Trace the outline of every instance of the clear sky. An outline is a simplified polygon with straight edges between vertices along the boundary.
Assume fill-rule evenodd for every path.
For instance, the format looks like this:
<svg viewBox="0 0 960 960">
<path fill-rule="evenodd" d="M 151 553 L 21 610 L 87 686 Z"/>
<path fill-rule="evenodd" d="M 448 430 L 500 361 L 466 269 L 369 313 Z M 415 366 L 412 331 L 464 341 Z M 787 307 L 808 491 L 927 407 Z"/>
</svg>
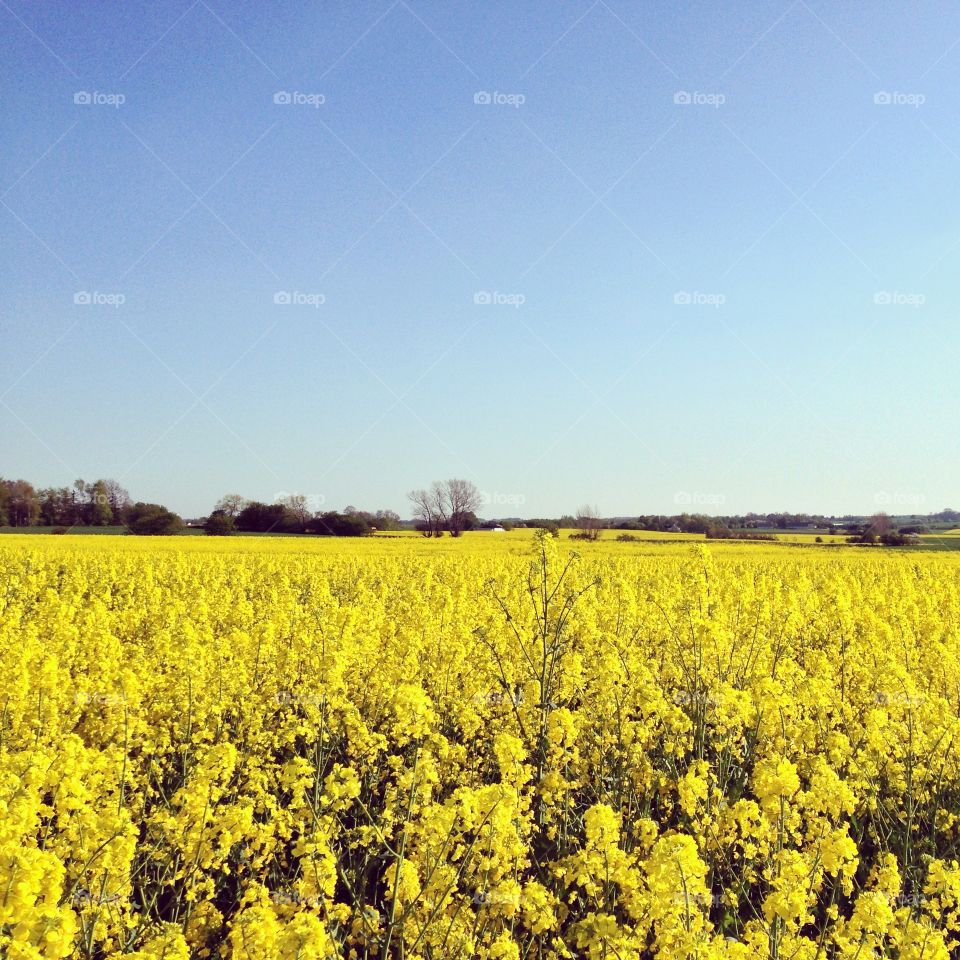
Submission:
<svg viewBox="0 0 960 960">
<path fill-rule="evenodd" d="M 402 0 L 285 3 L 173 0 L 161 3 L 0 0 L 0 474 L 47 486 L 112 475 L 138 499 L 160 501 L 188 516 L 203 514 L 227 490 L 268 501 L 284 491 L 312 495 L 327 508 L 406 509 L 405 491 L 453 475 L 472 479 L 493 501 L 486 515 L 557 515 L 592 501 L 605 514 L 772 510 L 929 512 L 960 503 L 958 282 L 960 261 L 960 8 L 950 3 L 700 2 Z"/>
</svg>

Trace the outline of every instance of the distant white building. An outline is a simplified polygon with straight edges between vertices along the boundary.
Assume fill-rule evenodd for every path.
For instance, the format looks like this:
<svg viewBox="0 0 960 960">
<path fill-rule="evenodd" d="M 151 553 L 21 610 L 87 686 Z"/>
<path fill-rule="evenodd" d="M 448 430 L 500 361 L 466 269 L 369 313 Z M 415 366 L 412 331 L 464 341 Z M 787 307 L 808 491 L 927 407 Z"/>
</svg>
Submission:
<svg viewBox="0 0 960 960">
<path fill-rule="evenodd" d="M 497 526 L 490 528 L 491 533 L 492 532 L 505 532 L 505 528 L 501 526 Z"/>
</svg>

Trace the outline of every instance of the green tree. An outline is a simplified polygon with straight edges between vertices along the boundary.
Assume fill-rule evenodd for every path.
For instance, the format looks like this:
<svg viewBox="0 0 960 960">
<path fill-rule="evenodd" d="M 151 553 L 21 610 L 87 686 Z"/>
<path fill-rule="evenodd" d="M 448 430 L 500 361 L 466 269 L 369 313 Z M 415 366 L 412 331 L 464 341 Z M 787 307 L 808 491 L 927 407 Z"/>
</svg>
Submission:
<svg viewBox="0 0 960 960">
<path fill-rule="evenodd" d="M 596 506 L 584 505 L 579 508 L 576 517 L 576 526 L 578 530 L 578 538 L 586 540 L 595 540 L 599 539 L 603 524 Z"/>
<path fill-rule="evenodd" d="M 81 477 L 74 481 L 71 493 L 71 514 L 70 523 L 74 525 L 87 524 L 89 520 L 89 496 L 90 486 Z"/>
<path fill-rule="evenodd" d="M 351 514 L 329 511 L 314 517 L 308 525 L 308 530 L 320 535 L 333 536 L 366 536 L 373 533 L 373 527 L 357 511 Z"/>
<path fill-rule="evenodd" d="M 253 501 L 245 505 L 236 518 L 236 525 L 239 530 L 247 532 L 272 533 L 292 532 L 298 529 L 297 520 L 282 503 L 266 504 L 261 502 Z"/>
<path fill-rule="evenodd" d="M 108 496 L 109 502 L 112 512 L 112 523 L 117 524 L 125 522 L 126 512 L 132 503 L 129 493 L 119 482 L 113 479 L 108 478 L 103 480 Z"/>
<path fill-rule="evenodd" d="M 7 521 L 10 525 L 18 527 L 34 525 L 40 518 L 40 500 L 34 487 L 27 481 L 20 479 L 15 481 L 2 481 L 5 491 Z"/>
<path fill-rule="evenodd" d="M 113 521 L 113 511 L 110 501 L 110 494 L 106 482 L 102 479 L 96 481 L 91 490 L 89 512 L 89 521 L 92 526 L 107 526 Z"/>
<path fill-rule="evenodd" d="M 205 534 L 213 536 L 225 536 L 234 534 L 236 531 L 236 525 L 232 516 L 222 510 L 214 510 L 207 519 L 205 526 Z"/>
<path fill-rule="evenodd" d="M 377 510 L 372 521 L 378 530 L 388 531 L 392 531 L 401 529 L 401 518 L 397 513 L 388 509 L 386 510 Z"/>
<path fill-rule="evenodd" d="M 69 525 L 73 520 L 70 489 L 66 487 L 40 489 L 38 494 L 40 502 L 40 517 L 43 524 L 48 526 Z"/>
</svg>

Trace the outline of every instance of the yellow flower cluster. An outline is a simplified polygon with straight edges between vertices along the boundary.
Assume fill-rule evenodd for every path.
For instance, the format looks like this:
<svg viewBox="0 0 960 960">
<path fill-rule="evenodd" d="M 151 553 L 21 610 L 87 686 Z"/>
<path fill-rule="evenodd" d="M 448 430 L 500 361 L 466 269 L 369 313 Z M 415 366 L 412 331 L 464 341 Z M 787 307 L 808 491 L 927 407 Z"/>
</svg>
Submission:
<svg viewBox="0 0 960 960">
<path fill-rule="evenodd" d="M 902 960 L 946 960 L 960 951 L 960 566 L 946 555 L 686 551 L 628 555 L 597 550 L 578 557 L 548 536 L 529 541 L 525 556 L 508 549 L 432 553 L 415 540 L 312 545 L 314 541 L 9 537 L 0 548 L 0 955 L 15 960 L 132 957 L 136 960 L 321 960 L 377 958 L 721 960 L 898 957 Z"/>
</svg>

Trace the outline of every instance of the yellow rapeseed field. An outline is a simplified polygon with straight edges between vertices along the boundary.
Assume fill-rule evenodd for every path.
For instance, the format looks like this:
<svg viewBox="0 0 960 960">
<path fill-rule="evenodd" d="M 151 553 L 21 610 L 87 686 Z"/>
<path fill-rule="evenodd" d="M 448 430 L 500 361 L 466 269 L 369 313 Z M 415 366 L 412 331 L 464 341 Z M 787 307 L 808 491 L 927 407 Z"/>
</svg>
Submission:
<svg viewBox="0 0 960 960">
<path fill-rule="evenodd" d="M 946 959 L 960 950 L 960 564 L 948 555 L 757 545 L 587 543 L 580 558 L 553 538 L 492 534 L 440 543 L 402 537 L 355 541 L 251 538 L 5 537 L 0 543 L 0 955 L 11 958 L 311 960 L 322 958 L 591 958 Z"/>
</svg>

